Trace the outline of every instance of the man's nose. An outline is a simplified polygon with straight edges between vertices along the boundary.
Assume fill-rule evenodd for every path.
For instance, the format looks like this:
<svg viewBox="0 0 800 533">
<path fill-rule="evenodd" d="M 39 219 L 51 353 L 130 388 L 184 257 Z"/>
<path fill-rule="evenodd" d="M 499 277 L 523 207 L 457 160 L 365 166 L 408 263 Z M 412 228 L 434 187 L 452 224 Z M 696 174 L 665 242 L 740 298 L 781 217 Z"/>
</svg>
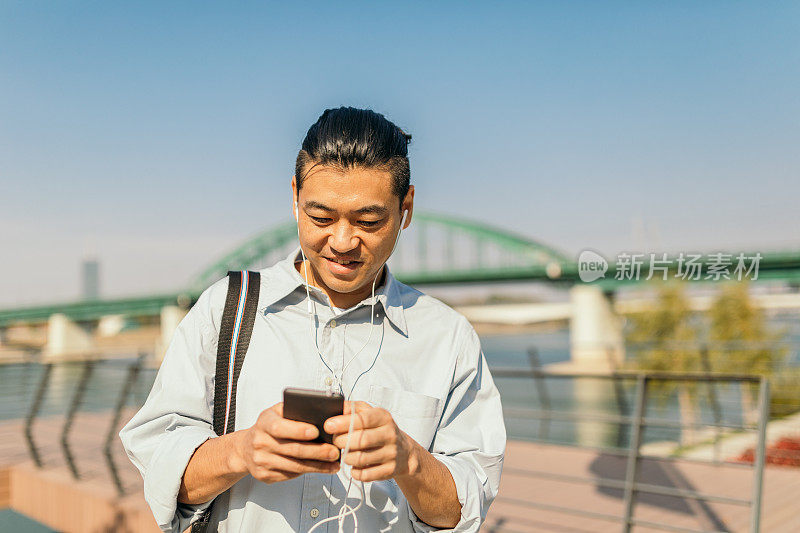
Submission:
<svg viewBox="0 0 800 533">
<path fill-rule="evenodd" d="M 329 240 L 329 246 L 335 251 L 339 253 L 346 253 L 357 247 L 358 241 L 354 229 L 351 224 L 345 221 L 341 221 L 340 223 L 333 226 L 333 231 Z"/>
</svg>

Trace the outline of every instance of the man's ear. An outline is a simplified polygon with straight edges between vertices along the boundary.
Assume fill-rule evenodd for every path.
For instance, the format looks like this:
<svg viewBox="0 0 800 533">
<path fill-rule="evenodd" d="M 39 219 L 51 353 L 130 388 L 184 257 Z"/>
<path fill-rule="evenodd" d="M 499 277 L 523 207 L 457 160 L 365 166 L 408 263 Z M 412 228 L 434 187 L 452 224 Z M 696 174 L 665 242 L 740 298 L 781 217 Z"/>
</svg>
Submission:
<svg viewBox="0 0 800 533">
<path fill-rule="evenodd" d="M 406 229 L 410 224 L 412 216 L 413 211 L 414 187 L 413 185 L 409 185 L 409 189 L 402 203 L 401 212 L 401 219 L 402 217 L 403 211 L 406 211 L 405 220 L 401 229 Z"/>
</svg>

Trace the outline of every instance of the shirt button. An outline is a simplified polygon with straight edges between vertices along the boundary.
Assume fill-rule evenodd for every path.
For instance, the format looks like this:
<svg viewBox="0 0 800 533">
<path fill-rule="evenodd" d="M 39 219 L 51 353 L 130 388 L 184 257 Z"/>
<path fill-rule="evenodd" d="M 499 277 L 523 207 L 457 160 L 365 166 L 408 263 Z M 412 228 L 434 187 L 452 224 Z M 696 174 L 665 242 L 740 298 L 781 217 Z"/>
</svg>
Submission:
<svg viewBox="0 0 800 533">
<path fill-rule="evenodd" d="M 334 328 L 337 326 L 337 323 L 335 319 L 330 321 L 330 325 L 333 329 Z"/>
<path fill-rule="evenodd" d="M 314 508 L 310 510 L 310 516 L 315 519 L 319 516 L 319 510 L 316 508 Z"/>
<path fill-rule="evenodd" d="M 333 381 L 333 379 L 329 376 L 325 378 L 325 384 L 329 386 L 332 385 Z"/>
</svg>

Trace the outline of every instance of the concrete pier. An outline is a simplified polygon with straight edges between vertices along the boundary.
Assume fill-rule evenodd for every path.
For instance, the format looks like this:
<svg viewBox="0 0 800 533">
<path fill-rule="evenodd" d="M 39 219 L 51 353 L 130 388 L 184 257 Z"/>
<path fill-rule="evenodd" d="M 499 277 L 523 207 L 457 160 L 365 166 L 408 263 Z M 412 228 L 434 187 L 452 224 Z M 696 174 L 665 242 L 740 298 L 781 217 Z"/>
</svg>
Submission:
<svg viewBox="0 0 800 533">
<path fill-rule="evenodd" d="M 159 362 L 162 360 L 165 353 L 179 324 L 187 314 L 187 310 L 177 306 L 166 306 L 161 309 L 160 317 L 161 321 L 161 335 L 158 341 L 156 352 L 156 357 Z"/>
<path fill-rule="evenodd" d="M 59 360 L 74 356 L 78 356 L 92 351 L 95 347 L 92 335 L 63 314 L 57 313 L 50 316 L 47 329 L 47 341 L 43 351 L 43 359 L 48 360 Z"/>
<path fill-rule="evenodd" d="M 586 285 L 576 285 L 570 291 L 572 310 L 570 325 L 571 360 L 574 368 L 603 369 L 612 370 L 622 364 L 625 354 L 625 347 L 621 319 L 615 312 L 609 297 L 599 287 Z"/>
</svg>

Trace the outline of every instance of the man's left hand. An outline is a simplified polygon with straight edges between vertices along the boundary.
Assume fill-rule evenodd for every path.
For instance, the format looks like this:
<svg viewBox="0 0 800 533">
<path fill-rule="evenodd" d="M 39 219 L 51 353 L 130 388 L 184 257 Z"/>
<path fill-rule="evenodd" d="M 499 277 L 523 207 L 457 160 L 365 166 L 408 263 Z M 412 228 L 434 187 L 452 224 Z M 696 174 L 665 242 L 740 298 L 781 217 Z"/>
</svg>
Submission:
<svg viewBox="0 0 800 533">
<path fill-rule="evenodd" d="M 420 446 L 398 427 L 389 412 L 382 408 L 372 406 L 364 402 L 348 402 L 344 406 L 344 414 L 330 418 L 325 422 L 324 429 L 334 437 L 333 444 L 343 450 L 347 444 L 348 432 L 352 416 L 354 417 L 352 434 L 350 438 L 350 449 L 343 462 L 352 466 L 352 478 L 363 482 L 405 477 L 413 475 L 418 468 L 419 462 L 415 450 Z"/>
</svg>

